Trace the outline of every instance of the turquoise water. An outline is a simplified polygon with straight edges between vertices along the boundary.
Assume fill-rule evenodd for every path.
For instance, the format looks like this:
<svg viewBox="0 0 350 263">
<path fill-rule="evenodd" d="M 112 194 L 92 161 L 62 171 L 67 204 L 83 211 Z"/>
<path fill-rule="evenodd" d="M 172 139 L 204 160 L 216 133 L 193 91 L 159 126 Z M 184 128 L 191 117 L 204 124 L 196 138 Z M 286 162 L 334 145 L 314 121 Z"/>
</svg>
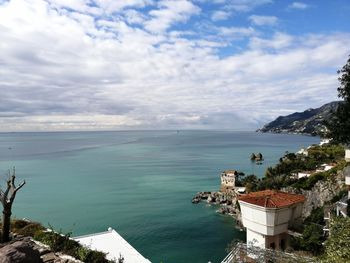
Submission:
<svg viewBox="0 0 350 263">
<path fill-rule="evenodd" d="M 54 228 L 72 232 L 76 235 L 104 231 L 110 226 L 114 228 L 139 251 L 153 262 L 176 263 L 219 262 L 224 258 L 226 245 L 233 239 L 244 239 L 245 233 L 237 230 L 231 217 L 215 213 L 216 208 L 205 204 L 193 205 L 191 201 L 192 196 L 198 191 L 219 189 L 219 173 L 225 169 L 237 169 L 248 174 L 253 173 L 262 176 L 267 166 L 276 163 L 285 151 L 295 151 L 302 147 L 319 142 L 318 138 L 305 136 L 264 134 L 249 132 L 207 131 L 134 131 L 130 132 L 13 133 L 0 133 L 0 167 L 1 185 L 4 185 L 6 169 L 16 166 L 18 180 L 26 179 L 27 184 L 17 195 L 14 207 L 14 215 L 18 218 L 24 217 L 54 226 Z M 252 152 L 262 152 L 265 158 L 264 164 L 260 166 L 252 165 L 249 158 Z"/>
</svg>

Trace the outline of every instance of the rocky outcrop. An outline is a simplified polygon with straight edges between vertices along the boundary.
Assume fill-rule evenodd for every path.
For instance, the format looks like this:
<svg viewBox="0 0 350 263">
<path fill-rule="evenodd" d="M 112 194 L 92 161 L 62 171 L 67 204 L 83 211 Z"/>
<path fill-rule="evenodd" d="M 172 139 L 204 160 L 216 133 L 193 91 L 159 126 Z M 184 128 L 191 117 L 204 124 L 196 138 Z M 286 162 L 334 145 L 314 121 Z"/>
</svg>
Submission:
<svg viewBox="0 0 350 263">
<path fill-rule="evenodd" d="M 236 218 L 238 227 L 240 224 L 240 218 L 241 218 L 239 209 L 236 205 L 237 201 L 237 195 L 234 191 L 230 191 L 224 192 L 221 191 L 217 192 L 199 192 L 193 197 L 192 202 L 196 204 L 202 201 L 209 203 L 209 204 L 218 205 L 220 206 L 217 211 L 219 213 L 224 214 L 228 214 Z"/>
<path fill-rule="evenodd" d="M 38 242 L 34 241 L 28 237 L 17 237 L 10 242 L 4 244 L 0 244 L 0 263 L 82 263 L 82 262 L 64 254 L 60 253 L 55 253 L 51 251 L 48 247 Z"/>
<path fill-rule="evenodd" d="M 208 198 L 211 194 L 211 192 L 198 192 L 192 199 L 192 203 L 196 204 L 203 200 L 207 200 Z"/>
<path fill-rule="evenodd" d="M 35 249 L 35 244 L 28 238 L 22 240 L 7 244 L 0 249 L 0 263 L 41 263 L 43 262 L 37 249 Z"/>
<path fill-rule="evenodd" d="M 222 192 L 218 191 L 220 192 L 198 192 L 192 199 L 192 203 L 198 203 L 201 201 L 205 201 L 208 203 L 221 205 L 219 204 L 230 205 L 237 203 L 236 202 L 237 198 L 236 194 L 232 191 L 233 192 Z"/>
</svg>

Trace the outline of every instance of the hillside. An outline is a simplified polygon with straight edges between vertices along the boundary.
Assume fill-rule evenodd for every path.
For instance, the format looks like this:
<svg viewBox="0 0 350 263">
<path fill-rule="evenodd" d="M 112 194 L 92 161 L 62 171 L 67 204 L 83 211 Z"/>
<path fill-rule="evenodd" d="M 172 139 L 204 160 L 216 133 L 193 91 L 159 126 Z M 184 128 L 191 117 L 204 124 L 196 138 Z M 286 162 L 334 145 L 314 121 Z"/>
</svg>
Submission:
<svg viewBox="0 0 350 263">
<path fill-rule="evenodd" d="M 304 112 L 296 112 L 292 114 L 285 116 L 280 116 L 273 121 L 267 124 L 262 128 L 256 131 L 264 132 L 281 133 L 298 133 L 314 135 L 322 135 L 326 129 L 325 125 L 322 123 L 330 118 L 332 112 L 336 110 L 340 102 L 335 100 L 334 102 L 328 103 L 318 108 L 305 110 Z"/>
</svg>

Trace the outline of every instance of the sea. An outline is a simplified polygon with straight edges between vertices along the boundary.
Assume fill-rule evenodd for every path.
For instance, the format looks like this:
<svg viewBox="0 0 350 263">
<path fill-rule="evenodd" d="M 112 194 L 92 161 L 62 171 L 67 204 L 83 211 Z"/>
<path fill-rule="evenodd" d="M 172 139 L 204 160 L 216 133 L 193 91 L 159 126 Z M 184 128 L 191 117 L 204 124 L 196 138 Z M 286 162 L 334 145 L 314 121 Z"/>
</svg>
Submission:
<svg viewBox="0 0 350 263">
<path fill-rule="evenodd" d="M 245 232 L 238 229 L 232 217 L 216 213 L 218 207 L 206 203 L 192 204 L 191 199 L 199 191 L 217 191 L 220 186 L 220 173 L 227 169 L 233 169 L 262 177 L 267 167 L 275 164 L 286 151 L 293 152 L 320 141 L 319 137 L 279 134 L 265 134 L 253 132 L 221 131 L 128 131 L 96 132 L 0 133 L 0 187 L 4 188 L 8 170 L 15 166 L 17 182 L 26 181 L 25 185 L 17 194 L 13 209 L 13 217 L 34 220 L 73 236 L 105 231 L 111 226 L 145 257 L 155 263 L 216 263 L 221 261 L 227 253 L 226 249 L 229 243 L 235 240 L 245 240 Z M 250 162 L 250 154 L 259 152 L 263 153 L 264 161 L 260 166 Z"/>
</svg>

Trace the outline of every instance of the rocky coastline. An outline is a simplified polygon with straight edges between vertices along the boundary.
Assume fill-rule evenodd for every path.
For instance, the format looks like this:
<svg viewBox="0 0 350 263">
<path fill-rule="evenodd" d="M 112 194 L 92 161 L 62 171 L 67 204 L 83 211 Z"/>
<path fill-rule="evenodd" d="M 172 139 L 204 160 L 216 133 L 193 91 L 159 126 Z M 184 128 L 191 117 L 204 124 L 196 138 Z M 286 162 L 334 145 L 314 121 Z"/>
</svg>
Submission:
<svg viewBox="0 0 350 263">
<path fill-rule="evenodd" d="M 241 225 L 241 213 L 238 206 L 237 205 L 238 195 L 233 191 L 203 191 L 205 192 L 200 192 L 196 193 L 194 197 L 192 198 L 192 202 L 193 204 L 197 204 L 201 202 L 205 202 L 212 205 L 216 205 L 220 207 L 216 210 L 217 213 L 230 215 L 236 219 L 236 224 L 239 228 Z"/>
</svg>

